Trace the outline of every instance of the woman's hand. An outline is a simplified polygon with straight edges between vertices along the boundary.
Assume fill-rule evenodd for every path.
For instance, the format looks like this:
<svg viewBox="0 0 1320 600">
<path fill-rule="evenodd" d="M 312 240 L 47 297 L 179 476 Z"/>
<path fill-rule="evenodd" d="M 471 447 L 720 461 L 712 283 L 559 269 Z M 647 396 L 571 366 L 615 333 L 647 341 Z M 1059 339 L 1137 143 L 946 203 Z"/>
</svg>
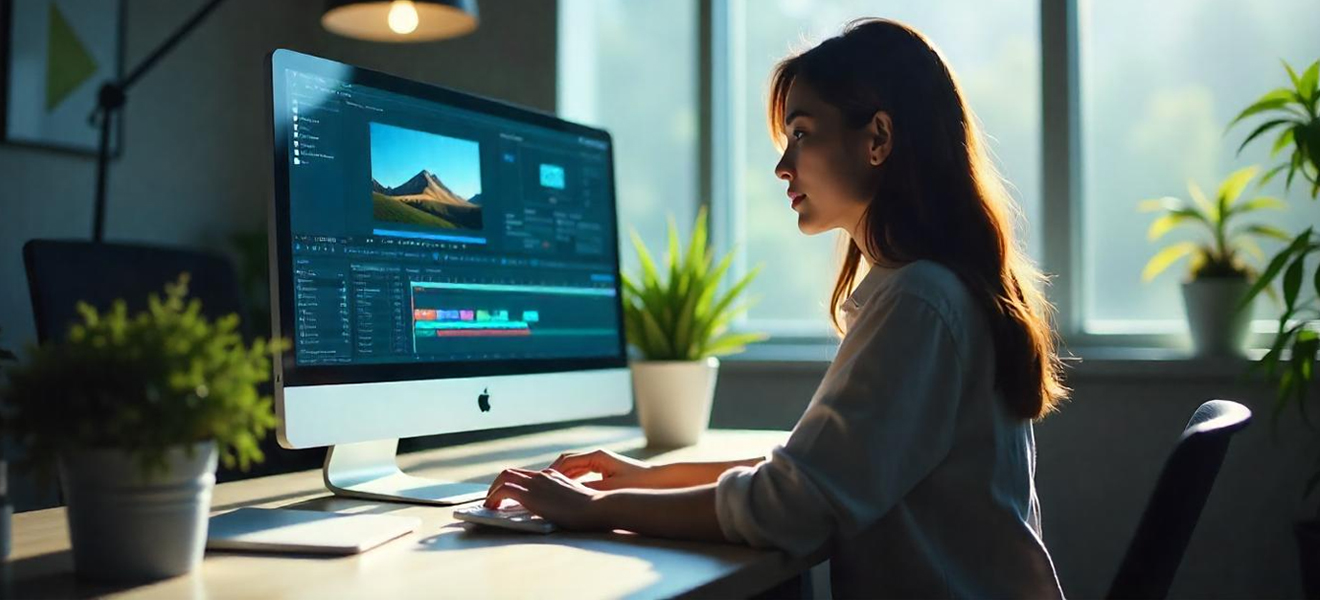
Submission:
<svg viewBox="0 0 1320 600">
<path fill-rule="evenodd" d="M 552 469 L 537 471 L 521 469 L 506 469 L 495 479 L 490 488 L 484 505 L 488 508 L 498 508 L 506 498 L 521 504 L 528 510 L 565 529 L 585 531 L 610 529 L 600 504 L 596 501 L 605 493 L 587 487 Z"/>
<path fill-rule="evenodd" d="M 601 480 L 581 483 L 587 487 L 596 490 L 611 490 L 625 488 L 648 488 L 661 487 L 657 475 L 659 469 L 647 463 L 630 458 L 605 449 L 599 449 L 582 453 L 565 453 L 553 462 L 548 468 L 573 480 L 589 473 L 597 473 L 603 476 Z"/>
</svg>

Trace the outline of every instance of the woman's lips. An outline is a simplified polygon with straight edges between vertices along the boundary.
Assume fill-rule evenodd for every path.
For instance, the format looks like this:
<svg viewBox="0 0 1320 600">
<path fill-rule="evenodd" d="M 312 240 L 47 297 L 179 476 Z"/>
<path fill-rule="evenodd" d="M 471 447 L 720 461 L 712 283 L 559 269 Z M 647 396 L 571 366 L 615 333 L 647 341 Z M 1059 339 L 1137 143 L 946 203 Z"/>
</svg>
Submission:
<svg viewBox="0 0 1320 600">
<path fill-rule="evenodd" d="M 789 191 L 788 194 L 791 200 L 791 207 L 795 207 L 805 198 L 805 194 Z"/>
</svg>

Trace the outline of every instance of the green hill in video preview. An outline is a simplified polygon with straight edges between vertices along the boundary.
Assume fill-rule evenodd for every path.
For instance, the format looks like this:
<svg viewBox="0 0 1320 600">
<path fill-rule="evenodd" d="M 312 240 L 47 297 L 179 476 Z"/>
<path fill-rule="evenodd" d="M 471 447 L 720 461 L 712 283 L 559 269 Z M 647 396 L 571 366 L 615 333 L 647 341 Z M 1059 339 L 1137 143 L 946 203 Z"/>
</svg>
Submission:
<svg viewBox="0 0 1320 600">
<path fill-rule="evenodd" d="M 431 172 L 423 170 L 406 182 L 393 188 L 388 188 L 373 179 L 373 216 L 378 221 L 386 221 L 450 229 L 481 230 L 483 225 L 482 212 L 479 195 L 471 199 L 464 199 L 453 192 Z"/>
<path fill-rule="evenodd" d="M 430 213 L 411 207 L 399 199 L 377 192 L 373 192 L 373 216 L 375 220 L 450 229 L 458 228 L 454 224 Z"/>
</svg>

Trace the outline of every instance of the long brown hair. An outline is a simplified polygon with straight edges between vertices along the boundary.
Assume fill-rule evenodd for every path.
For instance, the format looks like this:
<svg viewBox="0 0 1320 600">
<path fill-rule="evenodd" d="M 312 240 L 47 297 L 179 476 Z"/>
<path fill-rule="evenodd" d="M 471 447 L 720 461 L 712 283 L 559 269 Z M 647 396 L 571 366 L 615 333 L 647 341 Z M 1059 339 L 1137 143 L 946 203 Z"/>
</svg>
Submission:
<svg viewBox="0 0 1320 600">
<path fill-rule="evenodd" d="M 805 83 L 823 99 L 840 110 L 848 127 L 862 127 L 880 110 L 888 113 L 892 122 L 892 151 L 880 167 L 878 191 L 864 212 L 863 240 L 871 256 L 893 265 L 924 259 L 940 263 L 958 275 L 988 316 L 994 340 L 996 368 L 995 383 L 1013 412 L 1024 418 L 1037 419 L 1052 411 L 1067 395 L 1050 320 L 1052 310 L 1040 289 L 1045 279 L 1014 240 L 1013 219 L 1018 210 L 988 156 L 974 116 L 964 99 L 954 76 L 934 46 L 922 34 L 903 24 L 887 19 L 860 19 L 847 24 L 842 34 L 780 62 L 772 73 L 768 115 L 772 135 L 781 149 L 785 143 L 783 120 L 788 90 L 795 81 Z M 862 254 L 857 240 L 848 242 L 829 305 L 831 322 L 841 335 L 840 308 L 857 283 Z"/>
</svg>

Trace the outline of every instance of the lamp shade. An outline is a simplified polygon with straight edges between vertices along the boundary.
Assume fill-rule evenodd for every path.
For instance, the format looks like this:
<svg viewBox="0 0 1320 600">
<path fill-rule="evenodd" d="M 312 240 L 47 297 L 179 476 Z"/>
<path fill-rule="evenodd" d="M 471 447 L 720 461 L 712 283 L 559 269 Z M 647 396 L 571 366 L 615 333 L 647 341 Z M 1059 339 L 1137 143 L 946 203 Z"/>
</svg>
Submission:
<svg viewBox="0 0 1320 600">
<path fill-rule="evenodd" d="M 368 41 L 408 43 L 439 40 L 461 36 L 474 31 L 478 24 L 477 0 L 327 0 L 321 23 L 326 30 L 344 36 Z"/>
</svg>

